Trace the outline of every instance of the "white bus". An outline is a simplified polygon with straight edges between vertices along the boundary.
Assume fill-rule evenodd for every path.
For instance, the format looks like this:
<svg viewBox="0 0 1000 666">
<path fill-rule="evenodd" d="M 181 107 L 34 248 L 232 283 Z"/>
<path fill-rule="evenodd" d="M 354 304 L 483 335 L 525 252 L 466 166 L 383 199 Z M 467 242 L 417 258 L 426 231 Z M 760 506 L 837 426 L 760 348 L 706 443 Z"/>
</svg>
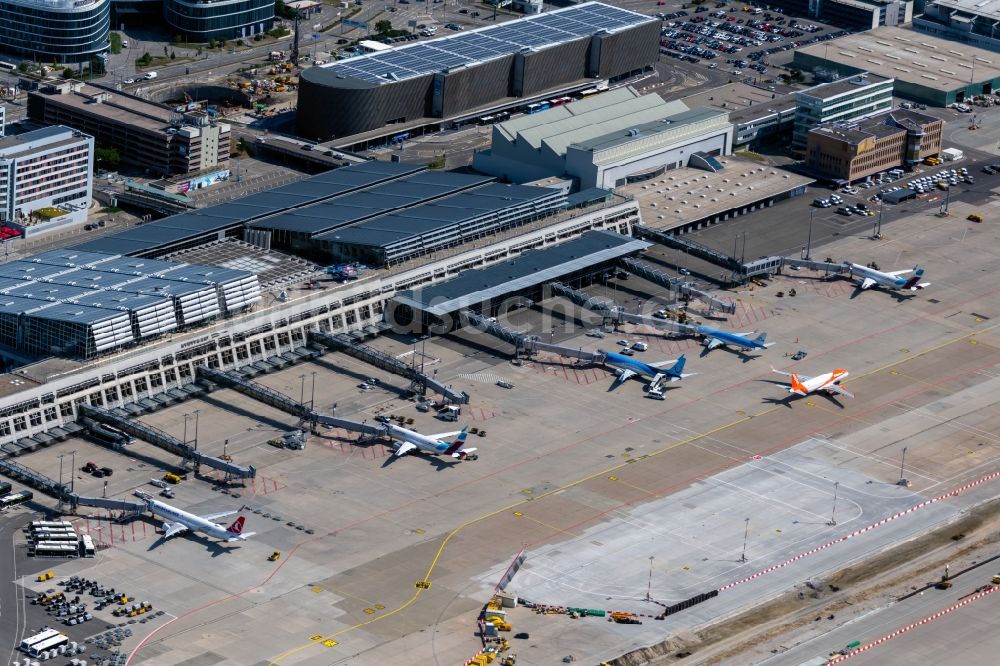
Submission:
<svg viewBox="0 0 1000 666">
<path fill-rule="evenodd" d="M 35 645 L 60 635 L 60 631 L 50 628 L 24 639 L 19 646 L 20 650 L 27 653 Z"/>
<path fill-rule="evenodd" d="M 79 556 L 79 547 L 78 542 L 74 541 L 41 541 L 29 546 L 28 556 L 50 558 L 75 558 Z"/>
<path fill-rule="evenodd" d="M 96 556 L 96 549 L 91 535 L 87 534 L 83 534 L 80 538 L 80 553 L 83 558 L 92 558 Z"/>
<path fill-rule="evenodd" d="M 29 656 L 33 657 L 37 657 L 43 652 L 48 652 L 54 649 L 58 649 L 62 645 L 69 643 L 69 639 L 66 635 L 58 634 L 57 635 L 43 641 L 37 643 L 30 647 L 28 651 Z"/>
</svg>

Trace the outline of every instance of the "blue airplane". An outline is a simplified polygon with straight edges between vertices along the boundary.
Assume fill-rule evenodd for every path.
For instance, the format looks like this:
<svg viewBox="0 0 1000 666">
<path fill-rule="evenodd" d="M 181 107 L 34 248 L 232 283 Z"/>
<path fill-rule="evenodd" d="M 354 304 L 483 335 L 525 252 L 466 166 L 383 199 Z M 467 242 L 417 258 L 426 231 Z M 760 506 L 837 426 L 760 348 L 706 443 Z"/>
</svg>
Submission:
<svg viewBox="0 0 1000 666">
<path fill-rule="evenodd" d="M 703 343 L 706 347 L 706 352 L 723 345 L 737 347 L 744 351 L 748 351 L 756 349 L 764 349 L 773 345 L 775 343 L 765 343 L 766 333 L 761 333 L 755 338 L 748 338 L 753 333 L 743 334 L 730 333 L 705 326 L 696 326 L 697 334 L 703 336 Z"/>
<path fill-rule="evenodd" d="M 650 390 L 659 388 L 660 384 L 666 381 L 678 381 L 695 373 L 684 374 L 683 371 L 686 361 L 683 355 L 675 361 L 671 360 L 650 364 L 635 360 L 627 356 L 607 351 L 603 362 L 617 370 L 617 376 L 609 391 L 613 389 L 630 378 L 635 376 L 650 377 Z M 669 368 L 663 367 L 671 363 L 675 364 Z"/>
</svg>

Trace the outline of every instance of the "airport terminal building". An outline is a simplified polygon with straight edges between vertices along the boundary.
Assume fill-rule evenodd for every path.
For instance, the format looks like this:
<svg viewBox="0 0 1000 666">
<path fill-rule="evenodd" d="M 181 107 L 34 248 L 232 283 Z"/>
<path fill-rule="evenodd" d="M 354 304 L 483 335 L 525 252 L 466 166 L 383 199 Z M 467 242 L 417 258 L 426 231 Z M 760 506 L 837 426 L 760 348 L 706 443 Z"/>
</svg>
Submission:
<svg viewBox="0 0 1000 666">
<path fill-rule="evenodd" d="M 494 126 L 491 148 L 474 155 L 474 169 L 515 182 L 527 182 L 553 176 L 573 177 L 581 190 L 596 188 L 610 189 L 659 175 L 667 170 L 687 166 L 693 159 L 730 154 L 733 143 L 733 128 L 726 111 L 709 107 L 690 109 L 681 101 L 666 102 L 657 94 L 642 96 L 627 86 L 536 114 L 526 115 Z"/>
<path fill-rule="evenodd" d="M 485 113 L 500 102 L 558 92 L 569 85 L 593 79 L 617 80 L 652 67 L 658 59 L 660 22 L 654 18 L 597 2 L 588 2 L 523 19 L 386 50 L 307 69 L 300 75 L 297 126 L 299 136 L 322 140 L 359 134 L 392 126 L 404 127 L 424 118 L 449 118 L 480 109 Z"/>
</svg>

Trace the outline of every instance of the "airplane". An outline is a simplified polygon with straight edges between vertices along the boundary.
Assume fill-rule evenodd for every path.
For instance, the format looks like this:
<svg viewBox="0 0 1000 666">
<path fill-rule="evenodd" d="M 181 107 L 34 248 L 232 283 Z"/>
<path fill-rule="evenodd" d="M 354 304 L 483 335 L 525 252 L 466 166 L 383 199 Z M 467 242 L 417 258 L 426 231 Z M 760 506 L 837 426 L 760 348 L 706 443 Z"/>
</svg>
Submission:
<svg viewBox="0 0 1000 666">
<path fill-rule="evenodd" d="M 479 457 L 474 453 L 477 448 L 463 448 L 468 434 L 468 427 L 456 432 L 426 435 L 387 423 L 383 425 L 391 437 L 400 441 L 395 446 L 393 457 L 399 457 L 414 452 L 438 456 L 449 456 L 460 460 L 465 459 L 475 460 Z M 453 437 L 453 441 L 446 441 Z"/>
<path fill-rule="evenodd" d="M 137 490 L 135 495 L 144 501 L 149 511 L 163 518 L 164 540 L 188 531 L 194 531 L 201 532 L 211 537 L 227 542 L 244 541 L 256 532 L 243 532 L 245 519 L 242 515 L 228 527 L 215 523 L 217 519 L 238 513 L 241 509 L 227 511 L 201 516 L 190 513 L 156 500 L 147 494 Z"/>
<path fill-rule="evenodd" d="M 662 397 L 662 392 L 658 387 L 665 381 L 677 381 L 697 373 L 684 374 L 683 371 L 686 361 L 684 354 L 677 359 L 648 364 L 614 352 L 605 352 L 603 361 L 617 370 L 617 376 L 609 390 L 613 389 L 630 378 L 636 376 L 651 377 L 649 392 L 655 397 Z M 663 367 L 671 363 L 675 364 L 669 368 Z"/>
<path fill-rule="evenodd" d="M 790 373 L 776 370 L 772 365 L 771 370 L 776 373 L 791 377 L 791 384 L 785 388 L 789 393 L 794 395 L 805 396 L 812 392 L 825 391 L 853 398 L 855 396 L 837 384 L 849 375 L 848 371 L 842 368 L 837 368 L 830 372 L 814 377 L 801 376 L 794 372 Z"/>
<path fill-rule="evenodd" d="M 722 345 L 738 347 L 743 351 L 750 351 L 756 349 L 764 349 L 776 343 L 765 343 L 766 333 L 762 333 L 755 338 L 748 338 L 753 333 L 739 334 L 726 332 L 705 326 L 696 326 L 696 333 L 703 336 L 703 343 L 709 351 Z"/>
<path fill-rule="evenodd" d="M 858 276 L 863 279 L 856 280 L 859 290 L 866 290 L 874 286 L 883 287 L 892 290 L 906 290 L 915 291 L 923 289 L 931 284 L 918 282 L 924 273 L 924 269 L 917 265 L 912 269 L 890 272 L 885 272 L 857 264 L 849 263 L 852 276 Z M 901 278 L 900 276 L 913 272 L 914 276 L 908 279 Z"/>
</svg>

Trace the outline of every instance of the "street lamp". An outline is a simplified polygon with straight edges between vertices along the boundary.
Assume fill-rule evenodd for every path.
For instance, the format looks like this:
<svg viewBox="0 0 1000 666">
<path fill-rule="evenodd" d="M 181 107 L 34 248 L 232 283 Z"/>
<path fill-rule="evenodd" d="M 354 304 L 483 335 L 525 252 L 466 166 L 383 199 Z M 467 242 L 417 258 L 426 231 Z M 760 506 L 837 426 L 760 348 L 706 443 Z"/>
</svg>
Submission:
<svg viewBox="0 0 1000 666">
<path fill-rule="evenodd" d="M 307 375 L 303 374 L 299 376 L 301 381 L 300 394 L 300 405 L 304 404 L 304 382 Z"/>
<path fill-rule="evenodd" d="M 746 556 L 746 552 L 748 536 L 750 518 L 748 516 L 745 520 L 745 532 L 743 544 L 743 548 L 741 556 L 740 561 L 745 563 L 747 561 Z"/>
<path fill-rule="evenodd" d="M 835 526 L 837 524 L 835 518 L 836 505 L 838 493 L 839 485 L 839 481 L 834 483 L 835 488 L 833 500 L 833 506 L 830 523 L 827 523 L 831 526 Z"/>
<path fill-rule="evenodd" d="M 909 486 L 908 481 L 904 477 L 904 472 L 905 456 L 907 451 L 907 447 L 903 447 L 902 452 L 900 468 L 900 478 L 896 485 Z"/>
<path fill-rule="evenodd" d="M 808 260 L 811 259 L 811 238 L 813 225 L 813 221 L 815 212 L 815 208 L 812 208 L 810 212 L 809 226 L 808 230 L 807 243 L 804 259 Z"/>
<path fill-rule="evenodd" d="M 197 450 L 198 442 L 198 429 L 200 409 L 196 409 L 193 411 L 195 418 L 194 445 L 195 450 Z"/>
</svg>

